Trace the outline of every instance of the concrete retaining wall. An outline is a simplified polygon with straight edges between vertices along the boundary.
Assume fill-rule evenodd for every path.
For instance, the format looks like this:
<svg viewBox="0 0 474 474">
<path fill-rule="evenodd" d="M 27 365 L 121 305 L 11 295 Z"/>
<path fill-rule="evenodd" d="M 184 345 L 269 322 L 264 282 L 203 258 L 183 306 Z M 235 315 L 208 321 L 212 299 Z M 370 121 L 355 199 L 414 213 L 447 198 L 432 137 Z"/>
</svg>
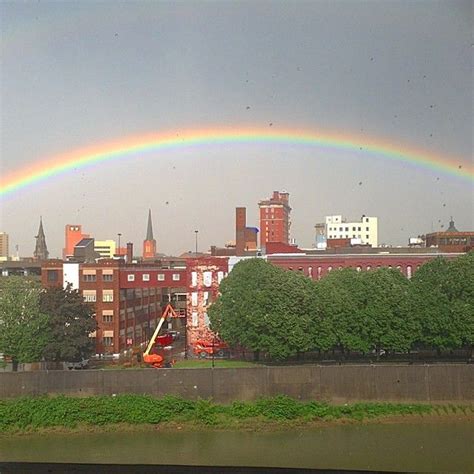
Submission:
<svg viewBox="0 0 474 474">
<path fill-rule="evenodd" d="M 368 400 L 395 401 L 444 402 L 449 401 L 474 402 L 474 365 L 462 364 L 444 364 L 440 365 L 372 365 L 264 367 L 230 369 L 143 369 L 64 371 L 9 373 L 0 373 L 0 399 L 25 395 L 64 394 L 73 396 L 106 395 L 125 393 L 150 394 L 156 396 L 175 394 L 191 399 L 210 398 L 217 402 L 229 402 L 235 400 L 253 400 L 259 397 L 283 394 L 302 400 L 323 400 L 339 403 Z"/>
</svg>

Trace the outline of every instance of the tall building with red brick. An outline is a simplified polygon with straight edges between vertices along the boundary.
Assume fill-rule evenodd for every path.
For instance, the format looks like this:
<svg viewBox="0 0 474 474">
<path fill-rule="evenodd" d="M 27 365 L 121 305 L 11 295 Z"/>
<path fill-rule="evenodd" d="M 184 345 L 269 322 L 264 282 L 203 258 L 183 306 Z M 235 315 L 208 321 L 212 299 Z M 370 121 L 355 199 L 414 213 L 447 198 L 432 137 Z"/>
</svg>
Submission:
<svg viewBox="0 0 474 474">
<path fill-rule="evenodd" d="M 146 238 L 143 243 L 143 260 L 151 260 L 156 258 L 156 240 L 154 239 L 153 232 L 152 223 L 151 210 L 150 208 L 148 218 Z"/>
<path fill-rule="evenodd" d="M 289 193 L 285 192 L 274 191 L 271 198 L 259 202 L 260 218 L 260 245 L 263 251 L 265 249 L 267 242 L 279 242 L 289 244 L 290 218 L 291 207 L 289 205 Z"/>
</svg>

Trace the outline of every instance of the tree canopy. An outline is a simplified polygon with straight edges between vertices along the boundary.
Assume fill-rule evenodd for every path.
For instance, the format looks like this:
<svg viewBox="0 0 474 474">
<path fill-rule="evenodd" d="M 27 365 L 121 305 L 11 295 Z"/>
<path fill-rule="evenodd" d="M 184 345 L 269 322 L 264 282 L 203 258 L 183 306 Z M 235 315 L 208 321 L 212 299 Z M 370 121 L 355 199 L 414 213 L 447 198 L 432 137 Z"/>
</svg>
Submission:
<svg viewBox="0 0 474 474">
<path fill-rule="evenodd" d="M 93 340 L 89 335 L 97 328 L 93 306 L 84 302 L 82 297 L 77 290 L 72 290 L 70 285 L 65 289 L 57 287 L 47 289 L 41 294 L 40 307 L 43 312 L 48 315 L 48 331 L 51 336 L 43 351 L 45 359 L 51 361 L 72 361 L 87 358 L 92 354 L 94 349 Z"/>
<path fill-rule="evenodd" d="M 40 310 L 39 303 L 41 288 L 39 281 L 16 276 L 0 277 L 0 352 L 7 356 L 11 357 L 14 363 L 31 362 L 41 360 L 44 349 L 48 342 L 50 337 L 48 330 L 48 316 Z"/>
<path fill-rule="evenodd" d="M 251 259 L 239 262 L 220 286 L 221 294 L 209 310 L 211 326 L 228 344 L 241 346 L 256 352 L 264 352 L 276 359 L 284 359 L 297 353 L 312 350 L 326 351 L 336 347 L 343 352 L 354 351 L 362 353 L 407 352 L 414 347 L 422 346 L 442 350 L 473 346 L 474 335 L 474 252 L 451 260 L 438 258 L 422 266 L 410 281 L 397 270 L 385 268 L 362 272 L 351 269 L 334 270 L 319 282 L 315 282 L 299 273 L 283 270 L 261 259 Z"/>
</svg>

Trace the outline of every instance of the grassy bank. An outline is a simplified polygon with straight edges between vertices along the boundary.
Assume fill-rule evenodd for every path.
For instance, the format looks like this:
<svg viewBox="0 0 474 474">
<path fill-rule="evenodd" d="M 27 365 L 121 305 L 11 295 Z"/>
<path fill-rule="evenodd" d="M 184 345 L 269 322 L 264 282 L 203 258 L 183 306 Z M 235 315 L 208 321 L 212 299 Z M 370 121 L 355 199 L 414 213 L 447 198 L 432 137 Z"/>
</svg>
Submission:
<svg viewBox="0 0 474 474">
<path fill-rule="evenodd" d="M 219 368 L 230 368 L 253 367 L 262 367 L 262 364 L 256 364 L 251 362 L 235 360 L 216 359 L 214 362 L 214 367 Z M 180 360 L 175 363 L 173 367 L 176 368 L 212 368 L 212 360 L 207 359 L 201 360 L 187 359 L 189 360 Z"/>
<path fill-rule="evenodd" d="M 327 422 L 341 420 L 360 420 L 388 417 L 406 417 L 416 415 L 440 415 L 457 414 L 471 417 L 474 413 L 474 406 L 412 404 L 366 403 L 339 406 L 318 402 L 300 402 L 284 396 L 259 400 L 255 402 L 235 402 L 229 405 L 215 404 L 208 400 L 192 401 L 173 396 L 169 396 L 159 399 L 143 395 L 121 395 L 113 397 L 72 398 L 63 396 L 53 397 L 22 398 L 0 401 L 0 433 L 20 432 L 54 428 L 73 429 L 80 427 L 103 427 L 113 425 L 122 426 L 185 424 L 195 426 L 209 426 L 219 428 L 236 428 L 262 425 L 310 424 L 316 421 Z"/>
</svg>

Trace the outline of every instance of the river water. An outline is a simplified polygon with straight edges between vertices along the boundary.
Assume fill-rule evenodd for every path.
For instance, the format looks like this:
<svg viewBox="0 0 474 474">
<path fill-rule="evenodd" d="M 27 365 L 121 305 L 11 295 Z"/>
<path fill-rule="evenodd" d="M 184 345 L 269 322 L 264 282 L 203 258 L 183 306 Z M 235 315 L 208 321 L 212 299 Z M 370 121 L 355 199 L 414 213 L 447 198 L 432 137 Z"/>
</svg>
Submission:
<svg viewBox="0 0 474 474">
<path fill-rule="evenodd" d="M 474 471 L 474 423 L 462 421 L 440 422 L 332 425 L 309 429 L 294 429 L 274 432 L 196 431 L 168 431 L 87 433 L 26 435 L 0 438 L 0 461 L 119 463 L 146 464 L 226 465 L 268 466 L 349 469 L 420 471 Z"/>
</svg>

